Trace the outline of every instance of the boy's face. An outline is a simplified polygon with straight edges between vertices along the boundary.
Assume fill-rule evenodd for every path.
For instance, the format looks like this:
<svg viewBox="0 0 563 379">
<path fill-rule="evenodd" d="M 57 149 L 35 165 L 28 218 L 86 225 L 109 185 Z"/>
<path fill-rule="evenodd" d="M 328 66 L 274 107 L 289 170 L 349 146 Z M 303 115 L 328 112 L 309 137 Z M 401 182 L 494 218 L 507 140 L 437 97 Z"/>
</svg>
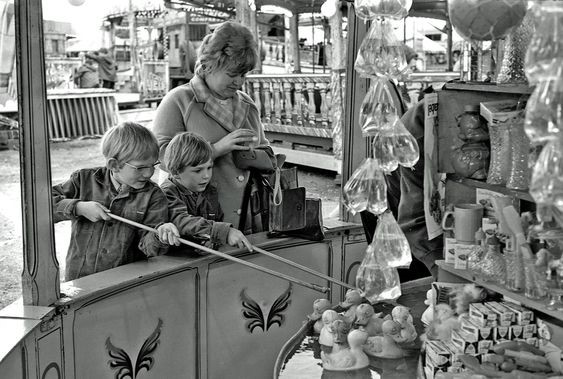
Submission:
<svg viewBox="0 0 563 379">
<path fill-rule="evenodd" d="M 114 160 L 113 165 L 110 161 L 110 169 L 112 170 L 114 178 L 121 184 L 124 184 L 136 189 L 140 189 L 143 188 L 153 175 L 156 165 L 160 163 L 153 158 L 149 158 L 144 160 L 132 160 L 124 163 L 120 168 L 118 162 Z"/>
<path fill-rule="evenodd" d="M 213 161 L 211 160 L 207 162 L 197 166 L 189 166 L 184 168 L 183 171 L 176 175 L 175 174 L 175 179 L 181 184 L 189 190 L 193 192 L 200 192 L 204 191 L 208 184 L 210 180 L 212 175 Z"/>
</svg>

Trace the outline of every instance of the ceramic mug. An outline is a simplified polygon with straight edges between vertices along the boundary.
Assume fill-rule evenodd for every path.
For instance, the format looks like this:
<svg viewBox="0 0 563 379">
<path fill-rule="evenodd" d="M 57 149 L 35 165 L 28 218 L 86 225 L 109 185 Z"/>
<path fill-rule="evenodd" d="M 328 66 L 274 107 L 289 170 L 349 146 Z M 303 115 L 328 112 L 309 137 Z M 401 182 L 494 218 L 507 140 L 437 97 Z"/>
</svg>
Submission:
<svg viewBox="0 0 563 379">
<path fill-rule="evenodd" d="M 484 209 L 482 205 L 476 204 L 465 203 L 455 205 L 453 211 L 446 211 L 442 220 L 442 229 L 454 231 L 456 242 L 475 243 L 475 234 L 482 225 L 482 221 Z M 452 224 L 448 226 L 448 220 L 451 215 L 454 219 Z"/>
</svg>

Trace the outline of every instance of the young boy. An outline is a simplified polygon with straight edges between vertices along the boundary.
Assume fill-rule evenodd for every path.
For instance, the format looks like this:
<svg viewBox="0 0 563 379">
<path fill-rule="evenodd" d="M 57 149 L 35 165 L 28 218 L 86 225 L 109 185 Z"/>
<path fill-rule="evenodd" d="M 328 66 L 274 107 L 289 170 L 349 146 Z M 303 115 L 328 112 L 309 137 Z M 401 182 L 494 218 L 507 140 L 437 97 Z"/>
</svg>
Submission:
<svg viewBox="0 0 563 379">
<path fill-rule="evenodd" d="M 109 129 L 105 134 L 101 144 L 106 163 L 105 167 L 82 169 L 73 173 L 69 180 L 52 188 L 54 221 L 72 220 L 71 240 L 66 259 L 66 276 L 67 281 L 129 263 L 142 258 L 160 255 L 166 252 L 170 244 L 179 245 L 179 234 L 177 229 L 172 223 L 168 223 L 168 205 L 166 197 L 159 187 L 150 180 L 158 163 L 159 147 L 153 134 L 147 128 L 135 123 L 127 122 Z M 157 229 L 159 235 L 141 230 L 110 218 L 106 212 L 112 213 Z"/>
<path fill-rule="evenodd" d="M 251 251 L 251 245 L 241 231 L 232 227 L 230 223 L 223 222 L 223 213 L 219 204 L 217 190 L 210 182 L 213 166 L 212 149 L 209 143 L 202 137 L 190 132 L 185 132 L 175 136 L 169 144 L 162 160 L 171 175 L 160 185 L 168 198 L 170 219 L 178 228 L 181 235 L 198 239 L 209 240 L 212 246 L 227 244 L 241 248 L 247 247 Z"/>
</svg>

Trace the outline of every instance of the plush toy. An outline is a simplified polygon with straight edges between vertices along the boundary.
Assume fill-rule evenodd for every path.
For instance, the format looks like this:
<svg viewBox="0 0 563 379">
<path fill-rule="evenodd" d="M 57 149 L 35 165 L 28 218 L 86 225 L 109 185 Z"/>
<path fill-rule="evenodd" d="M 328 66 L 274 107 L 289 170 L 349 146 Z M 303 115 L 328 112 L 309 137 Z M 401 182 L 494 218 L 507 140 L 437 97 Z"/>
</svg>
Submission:
<svg viewBox="0 0 563 379">
<path fill-rule="evenodd" d="M 452 290 L 450 295 L 452 299 L 455 306 L 454 310 L 457 315 L 461 315 L 468 312 L 470 303 L 482 302 L 486 299 L 487 295 L 487 291 L 483 288 L 472 283 L 457 287 Z"/>
<path fill-rule="evenodd" d="M 426 329 L 426 339 L 446 341 L 451 339 L 451 334 L 452 330 L 460 330 L 460 323 L 453 310 L 448 304 L 440 303 L 435 306 L 435 312 L 433 321 L 428 326 Z"/>
</svg>

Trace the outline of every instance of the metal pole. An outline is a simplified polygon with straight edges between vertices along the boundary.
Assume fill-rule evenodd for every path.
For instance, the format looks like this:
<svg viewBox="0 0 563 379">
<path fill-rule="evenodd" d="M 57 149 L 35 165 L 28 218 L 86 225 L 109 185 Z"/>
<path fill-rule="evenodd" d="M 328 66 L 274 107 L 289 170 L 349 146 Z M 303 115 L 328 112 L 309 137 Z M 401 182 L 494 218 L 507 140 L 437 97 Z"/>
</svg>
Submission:
<svg viewBox="0 0 563 379">
<path fill-rule="evenodd" d="M 314 290 L 319 292 L 326 293 L 331 290 L 327 287 L 323 287 L 313 283 L 309 283 L 275 271 L 243 260 L 198 244 L 184 239 L 180 238 L 181 243 L 220 257 L 266 273 L 277 277 Z M 113 214 L 108 212 L 109 216 L 114 219 L 128 224 L 150 232 L 157 233 L 156 229 L 147 226 Z"/>
</svg>

